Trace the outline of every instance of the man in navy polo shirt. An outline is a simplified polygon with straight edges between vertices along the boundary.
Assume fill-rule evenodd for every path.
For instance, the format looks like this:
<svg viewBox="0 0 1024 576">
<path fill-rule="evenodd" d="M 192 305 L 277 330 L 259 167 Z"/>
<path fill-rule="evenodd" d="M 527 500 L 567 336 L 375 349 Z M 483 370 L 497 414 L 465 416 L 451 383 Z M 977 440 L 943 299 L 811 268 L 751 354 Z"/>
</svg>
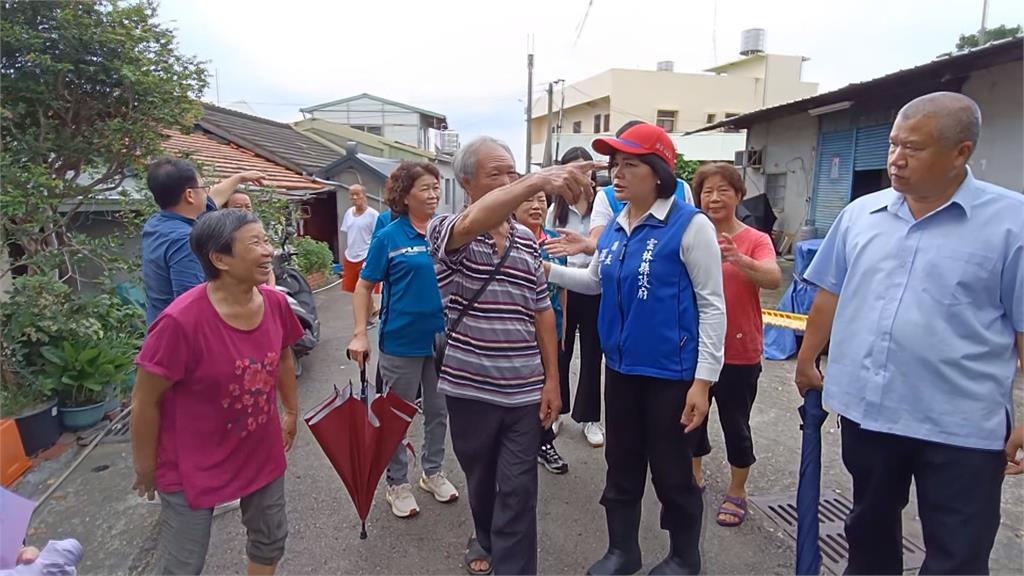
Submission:
<svg viewBox="0 0 1024 576">
<path fill-rule="evenodd" d="M 151 324 L 168 305 L 178 296 L 206 280 L 198 259 L 190 249 L 189 236 L 196 219 L 206 211 L 215 210 L 226 203 L 232 192 L 243 183 L 260 183 L 265 176 L 255 170 L 236 174 L 213 186 L 206 186 L 193 163 L 183 159 L 164 157 L 153 161 L 147 168 L 147 185 L 161 211 L 148 219 L 142 231 L 142 270 L 147 303 L 146 308 L 147 325 Z"/>
</svg>

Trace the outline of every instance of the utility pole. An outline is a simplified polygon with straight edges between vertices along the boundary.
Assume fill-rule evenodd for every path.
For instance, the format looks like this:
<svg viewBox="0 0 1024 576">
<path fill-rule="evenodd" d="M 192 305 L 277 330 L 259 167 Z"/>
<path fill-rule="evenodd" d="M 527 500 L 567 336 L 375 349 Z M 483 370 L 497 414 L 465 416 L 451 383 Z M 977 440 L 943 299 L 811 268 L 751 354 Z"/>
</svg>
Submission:
<svg viewBox="0 0 1024 576">
<path fill-rule="evenodd" d="M 548 83 L 547 94 L 548 98 L 547 103 L 547 130 L 544 153 L 543 166 L 547 167 L 552 165 L 552 136 L 554 123 L 553 122 L 553 83 Z"/>
<path fill-rule="evenodd" d="M 987 31 L 988 0 L 983 0 L 983 7 L 982 14 L 981 27 L 978 34 L 979 45 L 985 45 L 985 38 Z"/>
<path fill-rule="evenodd" d="M 559 107 L 556 132 L 557 136 L 554 154 L 554 160 L 560 158 L 560 137 L 563 129 L 564 111 L 564 79 L 560 79 L 556 81 L 560 86 L 560 103 Z"/>
<path fill-rule="evenodd" d="M 526 119 L 526 153 L 525 158 L 526 160 L 525 173 L 529 174 L 531 170 L 532 142 L 532 126 L 533 82 L 534 54 L 529 52 L 527 61 L 528 71 L 528 85 L 527 96 Z"/>
</svg>

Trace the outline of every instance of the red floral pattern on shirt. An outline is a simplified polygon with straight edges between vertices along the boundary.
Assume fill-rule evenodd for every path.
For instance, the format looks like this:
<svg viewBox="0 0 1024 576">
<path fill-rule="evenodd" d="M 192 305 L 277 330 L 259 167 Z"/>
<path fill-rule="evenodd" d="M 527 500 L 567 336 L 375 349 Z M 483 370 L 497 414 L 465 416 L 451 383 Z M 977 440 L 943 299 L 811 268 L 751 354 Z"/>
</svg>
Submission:
<svg viewBox="0 0 1024 576">
<path fill-rule="evenodd" d="M 274 378 L 280 361 L 280 353 L 268 353 L 262 362 L 252 358 L 237 360 L 235 364 L 235 375 L 241 379 L 230 384 L 228 388 L 229 395 L 222 399 L 221 404 L 228 412 L 226 423 L 227 429 L 244 437 L 267 422 L 271 407 L 270 395 L 275 384 Z"/>
</svg>

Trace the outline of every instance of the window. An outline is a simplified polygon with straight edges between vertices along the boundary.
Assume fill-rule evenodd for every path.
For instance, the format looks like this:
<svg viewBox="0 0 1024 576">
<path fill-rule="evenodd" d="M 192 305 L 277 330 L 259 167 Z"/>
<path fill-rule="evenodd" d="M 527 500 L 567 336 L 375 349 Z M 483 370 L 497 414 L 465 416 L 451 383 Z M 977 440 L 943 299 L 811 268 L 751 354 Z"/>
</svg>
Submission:
<svg viewBox="0 0 1024 576">
<path fill-rule="evenodd" d="M 604 114 L 603 119 L 603 132 L 606 133 L 610 132 L 610 114 Z"/>
<path fill-rule="evenodd" d="M 717 115 L 714 113 L 710 113 L 706 115 L 706 124 L 712 124 L 716 123 L 717 119 Z"/>
<path fill-rule="evenodd" d="M 733 118 L 734 118 L 740 115 L 739 113 L 726 112 L 723 117 L 727 120 Z"/>
<path fill-rule="evenodd" d="M 582 121 L 574 121 L 572 125 L 572 133 L 576 134 L 581 133 L 582 133 Z"/>
<path fill-rule="evenodd" d="M 777 174 L 766 174 L 766 194 L 773 210 L 777 213 L 783 213 L 785 206 L 785 197 L 787 173 L 779 173 Z"/>
<path fill-rule="evenodd" d="M 677 111 L 659 110 L 657 112 L 656 124 L 667 132 L 671 133 L 675 131 L 675 127 Z"/>
<path fill-rule="evenodd" d="M 354 129 L 378 136 L 382 136 L 382 128 L 383 127 L 379 126 L 352 125 L 350 127 Z"/>
<path fill-rule="evenodd" d="M 596 134 L 601 132 L 602 120 L 602 114 L 595 114 L 593 121 L 593 133 Z"/>
</svg>

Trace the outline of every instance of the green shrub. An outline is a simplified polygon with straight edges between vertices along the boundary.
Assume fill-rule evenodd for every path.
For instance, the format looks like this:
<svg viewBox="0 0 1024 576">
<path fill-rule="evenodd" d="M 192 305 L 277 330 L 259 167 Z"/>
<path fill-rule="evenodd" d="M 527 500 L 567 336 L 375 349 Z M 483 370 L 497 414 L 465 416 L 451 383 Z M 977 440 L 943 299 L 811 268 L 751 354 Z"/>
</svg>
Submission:
<svg viewBox="0 0 1024 576">
<path fill-rule="evenodd" d="M 105 401 L 113 388 L 124 383 L 132 366 L 133 352 L 118 344 L 112 339 L 88 342 L 78 342 L 64 341 L 61 347 L 47 346 L 42 348 L 41 353 L 48 362 L 42 370 L 43 378 L 56 391 L 63 405 L 72 407 L 90 405 Z"/>
<path fill-rule="evenodd" d="M 2 346 L 0 377 L 0 408 L 5 416 L 15 416 L 28 407 L 56 396 L 71 404 L 102 400 L 112 387 L 117 394 L 124 394 L 133 358 L 141 344 L 145 329 L 143 312 L 136 306 L 125 303 L 108 292 L 94 295 L 75 292 L 51 274 L 15 278 L 8 299 L 0 309 L 0 342 Z M 102 392 L 93 390 L 98 384 Z"/>
<path fill-rule="evenodd" d="M 328 244 L 308 237 L 298 236 L 291 241 L 295 252 L 296 264 L 300 272 L 307 276 L 314 273 L 319 272 L 326 274 L 330 272 L 333 262 L 333 255 Z"/>
</svg>

